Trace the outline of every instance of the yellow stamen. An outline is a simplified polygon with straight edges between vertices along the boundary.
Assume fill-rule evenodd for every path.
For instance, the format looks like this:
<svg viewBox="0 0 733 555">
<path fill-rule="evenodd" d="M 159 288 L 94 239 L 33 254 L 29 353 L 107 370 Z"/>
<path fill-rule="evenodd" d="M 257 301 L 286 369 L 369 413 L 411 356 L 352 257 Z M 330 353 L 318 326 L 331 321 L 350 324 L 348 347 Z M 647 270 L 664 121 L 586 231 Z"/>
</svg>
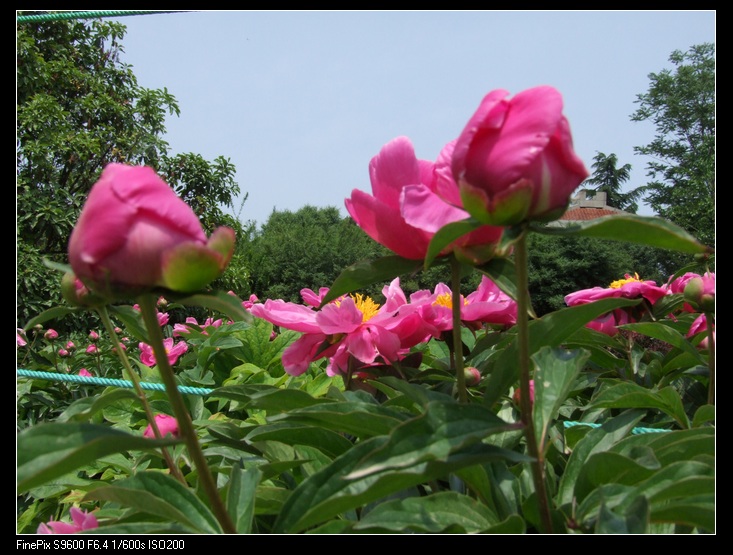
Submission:
<svg viewBox="0 0 733 555">
<path fill-rule="evenodd" d="M 635 273 L 633 277 L 629 274 L 625 274 L 625 279 L 616 280 L 611 283 L 609 287 L 612 288 L 620 288 L 627 283 L 636 282 L 642 282 L 645 280 L 640 279 L 638 273 Z"/>
<path fill-rule="evenodd" d="M 361 294 L 358 293 L 350 295 L 354 301 L 356 306 L 363 314 L 363 322 L 367 321 L 377 314 L 380 305 L 376 303 L 368 296 L 365 297 Z"/>
<path fill-rule="evenodd" d="M 452 309 L 452 293 L 445 293 L 444 294 L 438 295 L 433 303 L 434 306 L 443 306 Z M 463 299 L 463 305 L 465 306 L 469 304 L 467 299 Z"/>
</svg>

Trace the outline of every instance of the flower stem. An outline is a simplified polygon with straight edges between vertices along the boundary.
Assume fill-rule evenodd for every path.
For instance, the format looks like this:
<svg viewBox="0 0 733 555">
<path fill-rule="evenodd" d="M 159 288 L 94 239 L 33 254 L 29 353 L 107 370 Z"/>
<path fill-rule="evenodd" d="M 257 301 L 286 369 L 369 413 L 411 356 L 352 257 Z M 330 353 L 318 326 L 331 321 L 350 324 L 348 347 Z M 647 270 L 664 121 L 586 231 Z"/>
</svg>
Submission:
<svg viewBox="0 0 733 555">
<path fill-rule="evenodd" d="M 155 419 L 153 411 L 141 386 L 137 375 L 132 368 L 110 319 L 106 306 L 101 306 L 97 310 L 101 320 L 112 341 L 113 346 L 121 361 L 129 379 L 133 383 L 133 387 L 140 400 L 146 414 L 146 418 L 150 424 L 156 438 L 161 440 L 162 436 Z M 161 450 L 164 458 L 173 476 L 179 480 L 182 484 L 188 485 L 183 475 L 166 448 L 162 446 Z"/>
<path fill-rule="evenodd" d="M 235 528 L 219 494 L 214 480 L 199 443 L 188 411 L 186 407 L 182 396 L 178 389 L 175 376 L 168 360 L 164 345 L 163 338 L 156 315 L 155 298 L 150 294 L 143 294 L 138 301 L 158 368 L 178 423 L 180 433 L 186 444 L 189 453 L 198 472 L 200 483 L 209 499 L 213 512 L 225 533 L 237 533 Z"/>
<path fill-rule="evenodd" d="M 454 367 L 456 372 L 458 397 L 461 403 L 467 403 L 467 397 L 462 344 L 461 302 L 460 283 L 460 275 L 461 271 L 460 262 L 452 255 L 451 260 L 452 317 L 453 323 L 452 331 L 453 345 L 452 351 Z"/>
<path fill-rule="evenodd" d="M 533 460 L 530 464 L 544 533 L 552 533 L 552 526 L 549 502 L 546 489 L 544 470 L 544 458 L 539 449 L 535 432 L 530 390 L 529 325 L 528 321 L 529 305 L 530 301 L 528 287 L 528 258 L 526 240 L 527 234 L 524 230 L 515 246 L 515 262 L 518 294 L 517 303 L 517 322 L 519 361 L 520 403 L 521 417 L 524 427 L 528 452 Z"/>
</svg>

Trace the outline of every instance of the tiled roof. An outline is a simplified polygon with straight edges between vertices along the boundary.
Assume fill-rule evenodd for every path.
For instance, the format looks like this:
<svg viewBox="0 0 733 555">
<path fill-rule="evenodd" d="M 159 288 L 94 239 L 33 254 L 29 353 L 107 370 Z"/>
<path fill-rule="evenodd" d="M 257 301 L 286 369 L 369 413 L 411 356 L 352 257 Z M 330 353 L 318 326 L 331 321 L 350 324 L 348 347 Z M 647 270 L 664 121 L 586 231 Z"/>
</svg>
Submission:
<svg viewBox="0 0 733 555">
<path fill-rule="evenodd" d="M 623 211 L 609 207 L 600 208 L 578 207 L 571 208 L 564 213 L 560 220 L 571 221 L 584 221 L 591 220 L 605 216 L 614 215 L 618 214 Z"/>
</svg>

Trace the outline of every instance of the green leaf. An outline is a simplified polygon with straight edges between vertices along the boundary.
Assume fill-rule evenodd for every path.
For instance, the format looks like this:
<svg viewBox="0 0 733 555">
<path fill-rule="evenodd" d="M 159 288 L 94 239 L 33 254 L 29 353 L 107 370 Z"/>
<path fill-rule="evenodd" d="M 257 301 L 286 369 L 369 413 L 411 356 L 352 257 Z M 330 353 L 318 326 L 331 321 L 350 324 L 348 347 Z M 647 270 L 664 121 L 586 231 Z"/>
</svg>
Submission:
<svg viewBox="0 0 733 555">
<path fill-rule="evenodd" d="M 388 281 L 402 275 L 414 273 L 420 270 L 423 264 L 422 260 L 410 260 L 392 254 L 375 260 L 358 262 L 343 270 L 330 287 L 329 291 L 321 303 L 321 307 L 333 300 L 345 294 L 361 289 L 378 282 Z"/>
<path fill-rule="evenodd" d="M 452 532 L 465 533 L 479 533 L 499 523 L 498 518 L 489 508 L 465 495 L 452 492 L 442 492 L 424 497 L 414 497 L 381 503 L 353 526 L 354 530 L 367 530 L 373 527 L 395 532 L 432 533 L 440 533 L 448 529 Z"/>
<path fill-rule="evenodd" d="M 152 472 L 140 472 L 134 476 L 97 489 L 85 495 L 85 500 L 100 500 L 109 501 L 182 524 L 197 533 L 210 534 L 222 532 L 221 527 L 212 513 L 200 499 L 188 488 L 184 486 L 177 480 L 166 474 Z"/>
<path fill-rule="evenodd" d="M 181 440 L 169 439 L 155 440 L 129 434 L 110 427 L 90 424 L 62 423 L 48 423 L 34 426 L 17 435 L 17 486 L 19 494 L 78 468 L 91 463 L 108 454 L 134 450 L 152 450 L 159 447 L 177 444 Z"/>
<path fill-rule="evenodd" d="M 652 517 L 655 522 L 669 522 L 698 527 L 704 531 L 710 533 L 715 533 L 716 513 L 714 495 L 709 495 L 669 502 L 664 505 L 654 509 L 652 513 Z"/>
<path fill-rule="evenodd" d="M 709 422 L 715 422 L 716 414 L 715 405 L 703 405 L 697 409 L 694 415 L 693 420 L 692 427 L 699 427 Z"/>
<path fill-rule="evenodd" d="M 236 296 L 222 291 L 218 291 L 212 293 L 192 295 L 175 301 L 186 306 L 198 306 L 219 312 L 226 315 L 234 321 L 253 322 L 253 317 L 242 305 L 242 300 Z"/>
<path fill-rule="evenodd" d="M 472 218 L 448 224 L 437 231 L 431 239 L 426 254 L 424 264 L 424 268 L 429 268 L 444 249 L 459 238 L 477 229 L 484 224 Z"/>
<path fill-rule="evenodd" d="M 690 428 L 690 423 L 678 392 L 671 386 L 666 387 L 656 393 L 632 382 L 624 382 L 602 390 L 598 395 L 586 408 L 586 410 L 601 408 L 654 408 L 662 411 L 675 419 L 681 428 Z"/>
<path fill-rule="evenodd" d="M 378 500 L 397 492 L 447 475 L 466 467 L 490 461 L 526 462 L 527 458 L 518 453 L 479 443 L 451 455 L 445 461 L 428 461 L 409 468 L 388 471 L 353 480 L 346 479 L 362 460 L 385 445 L 388 437 L 380 436 L 363 441 L 327 466 L 307 478 L 293 491 L 284 504 L 273 529 L 274 533 L 295 533 L 327 521 L 344 512 Z"/>
<path fill-rule="evenodd" d="M 549 226 L 532 226 L 532 231 L 549 235 L 574 235 L 607 239 L 640 244 L 648 246 L 694 254 L 699 253 L 709 253 L 713 250 L 702 244 L 685 230 L 667 220 L 657 217 L 642 216 L 629 214 L 607 216 L 579 223 L 561 227 Z"/>
<path fill-rule="evenodd" d="M 44 311 L 27 322 L 23 328 L 26 331 L 39 324 L 42 324 L 50 320 L 61 319 L 69 314 L 80 312 L 87 309 L 78 308 L 58 307 L 54 307 Z"/>
<path fill-rule="evenodd" d="M 243 385 L 227 386 L 215 389 L 208 397 L 213 398 L 221 398 L 235 400 L 241 403 L 244 408 L 260 409 L 273 412 L 289 411 L 315 405 L 328 404 L 334 402 L 330 399 L 324 398 L 315 398 L 304 391 L 296 389 L 281 389 L 270 385 L 254 384 L 245 384 Z"/>
<path fill-rule="evenodd" d="M 595 533 L 602 534 L 640 534 L 647 533 L 649 520 L 649 502 L 643 497 L 637 497 L 622 515 L 618 515 L 607 507 L 605 503 L 601 504 L 598 518 L 595 529 Z"/>
<path fill-rule="evenodd" d="M 692 345 L 688 339 L 672 327 L 661 322 L 642 322 L 640 323 L 627 324 L 619 326 L 622 329 L 633 331 L 646 336 L 661 340 L 693 356 L 697 363 L 703 365 L 707 364 L 705 360 L 697 349 Z"/>
<path fill-rule="evenodd" d="M 56 419 L 56 422 L 81 421 L 87 420 L 97 412 L 110 405 L 120 400 L 126 399 L 139 400 L 139 398 L 135 392 L 129 389 L 113 389 L 95 396 L 85 397 L 74 402 Z"/>
<path fill-rule="evenodd" d="M 570 392 L 574 382 L 591 354 L 586 351 L 569 351 L 562 349 L 552 349 L 548 347 L 544 347 L 532 357 L 535 366 L 534 375 L 534 407 L 532 412 L 534 421 L 535 430 L 540 451 L 544 451 L 548 430 Z"/>
<path fill-rule="evenodd" d="M 594 319 L 616 308 L 635 306 L 640 300 L 612 298 L 567 308 L 550 313 L 529 323 L 529 355 L 531 356 L 544 346 L 558 347 L 578 330 Z M 497 402 L 508 389 L 518 378 L 518 355 L 516 334 L 506 348 L 490 362 L 491 372 L 484 394 L 484 403 L 490 406 Z"/>
<path fill-rule="evenodd" d="M 599 486 L 612 483 L 627 485 L 634 485 L 648 478 L 662 466 L 653 457 L 653 453 L 646 458 L 642 457 L 640 461 L 612 452 L 604 452 L 592 455 L 585 463 L 577 479 L 574 491 L 577 502 L 582 502 L 591 491 Z M 655 461 L 656 465 L 651 462 L 649 457 Z"/>
<path fill-rule="evenodd" d="M 127 331 L 139 341 L 149 343 L 148 334 L 142 319 L 140 311 L 135 309 L 131 306 L 127 305 L 116 306 L 111 304 L 109 307 L 109 311 L 122 321 Z"/>
<path fill-rule="evenodd" d="M 513 260 L 502 257 L 495 257 L 488 262 L 475 268 L 486 275 L 505 293 L 515 300 L 518 298 L 516 272 Z"/>
<path fill-rule="evenodd" d="M 364 458 L 346 478 L 350 480 L 361 478 L 390 469 L 412 467 L 423 461 L 436 460 L 445 460 L 449 454 L 493 434 L 520 428 L 518 424 L 505 423 L 482 405 L 474 404 L 461 404 L 454 401 L 447 402 L 433 401 L 427 405 L 425 413 L 403 423 L 393 430 L 387 443 Z"/>
<path fill-rule="evenodd" d="M 283 422 L 275 424 L 258 426 L 246 436 L 248 442 L 255 442 L 269 440 L 278 441 L 287 445 L 306 445 L 316 447 L 330 457 L 334 458 L 342 454 L 352 447 L 352 443 L 341 434 L 318 426 L 307 426 L 294 423 Z"/>
<path fill-rule="evenodd" d="M 353 402 L 333 402 L 304 408 L 276 415 L 269 419 L 272 422 L 283 421 L 306 424 L 316 427 L 321 426 L 328 429 L 353 435 L 361 438 L 387 434 L 398 425 L 409 418 L 405 413 L 371 403 Z"/>
<path fill-rule="evenodd" d="M 608 450 L 620 440 L 627 436 L 645 414 L 641 411 L 628 411 L 603 423 L 603 425 L 590 431 L 578 442 L 569 458 L 559 483 L 557 497 L 558 505 L 563 505 L 571 503 L 574 496 L 574 490 L 576 482 L 585 463 L 592 454 Z"/>
<path fill-rule="evenodd" d="M 237 533 L 242 534 L 249 534 L 251 530 L 254 513 L 257 486 L 262 476 L 260 470 L 255 467 L 244 470 L 242 468 L 241 461 L 233 466 L 229 479 L 226 496 L 227 510 L 235 526 Z"/>
</svg>

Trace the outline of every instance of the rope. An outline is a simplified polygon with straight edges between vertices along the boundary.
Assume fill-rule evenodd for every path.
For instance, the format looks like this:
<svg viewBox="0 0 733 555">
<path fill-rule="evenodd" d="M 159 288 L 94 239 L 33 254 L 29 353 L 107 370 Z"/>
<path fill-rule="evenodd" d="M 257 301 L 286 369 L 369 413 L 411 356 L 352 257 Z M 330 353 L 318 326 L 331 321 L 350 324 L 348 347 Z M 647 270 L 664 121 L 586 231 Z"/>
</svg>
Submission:
<svg viewBox="0 0 733 555">
<path fill-rule="evenodd" d="M 135 15 L 157 14 L 166 13 L 181 13 L 176 11 L 141 11 L 115 10 L 113 11 L 90 11 L 68 12 L 59 12 L 30 15 L 23 15 L 17 16 L 16 20 L 18 23 L 31 22 L 40 22 L 75 19 L 91 19 L 107 17 L 117 17 Z"/>
<path fill-rule="evenodd" d="M 665 432 L 671 431 L 672 430 L 654 428 L 636 427 L 632 429 L 632 434 L 654 433 Z M 571 421 L 566 421 L 563 423 L 565 428 L 568 428 L 578 426 L 586 426 L 590 427 L 595 428 L 602 426 L 602 424 L 596 423 L 577 422 Z"/>
<path fill-rule="evenodd" d="M 97 377 L 88 377 L 69 374 L 35 371 L 23 369 L 18 369 L 17 372 L 19 376 L 55 381 L 59 381 L 84 384 L 89 385 L 98 385 L 131 388 L 134 386 L 131 381 L 116 379 L 112 379 Z M 213 389 L 184 386 L 177 386 L 181 393 L 204 396 L 213 393 Z M 587 426 L 593 428 L 599 428 L 602 424 L 596 423 L 591 423 L 572 421 L 565 421 L 563 424 L 565 428 L 580 426 Z M 144 382 L 140 382 L 141 389 L 160 391 L 165 391 L 164 385 L 160 383 Z M 632 434 L 655 433 L 672 431 L 664 429 L 636 427 L 632 429 Z"/>
<path fill-rule="evenodd" d="M 18 376 L 55 381 L 59 381 L 89 385 L 98 385 L 128 388 L 133 388 L 133 383 L 127 380 L 80 376 L 71 374 L 36 371 L 23 369 L 17 369 Z M 213 389 L 202 388 L 178 385 L 180 393 L 205 396 L 213 392 Z M 140 385 L 142 389 L 158 391 L 165 391 L 165 387 L 163 383 L 141 382 Z"/>
</svg>

